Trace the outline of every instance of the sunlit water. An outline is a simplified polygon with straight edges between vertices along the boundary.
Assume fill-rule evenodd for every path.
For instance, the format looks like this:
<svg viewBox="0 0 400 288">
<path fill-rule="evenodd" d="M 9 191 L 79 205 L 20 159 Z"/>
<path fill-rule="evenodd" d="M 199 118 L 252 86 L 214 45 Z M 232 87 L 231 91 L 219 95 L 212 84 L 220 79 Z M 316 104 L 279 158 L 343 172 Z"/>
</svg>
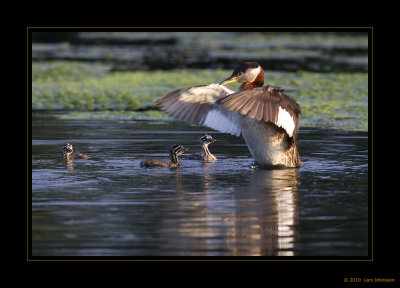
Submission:
<svg viewBox="0 0 400 288">
<path fill-rule="evenodd" d="M 32 128 L 32 256 L 237 256 L 261 255 L 274 256 L 368 256 L 368 134 L 360 132 L 338 132 L 333 130 L 300 128 L 300 152 L 304 167 L 297 169 L 263 170 L 251 167 L 252 160 L 243 139 L 179 122 L 133 121 L 71 121 L 34 119 Z M 200 151 L 199 138 L 204 132 L 210 132 L 217 142 L 210 145 L 210 151 L 219 159 L 210 163 L 185 159 L 185 154 L 179 157 L 182 164 L 178 169 L 159 168 L 139 168 L 140 160 L 151 158 L 168 159 L 168 149 L 173 144 L 180 144 L 191 148 L 187 153 Z M 87 154 L 91 158 L 66 164 L 62 160 L 62 144 L 71 142 L 77 151 Z"/>
</svg>

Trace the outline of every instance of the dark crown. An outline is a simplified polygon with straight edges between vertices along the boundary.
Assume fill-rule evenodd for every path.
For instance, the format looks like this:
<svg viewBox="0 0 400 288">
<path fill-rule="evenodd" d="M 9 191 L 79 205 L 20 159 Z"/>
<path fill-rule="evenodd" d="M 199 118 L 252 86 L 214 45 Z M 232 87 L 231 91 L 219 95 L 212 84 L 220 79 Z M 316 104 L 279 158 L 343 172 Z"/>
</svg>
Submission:
<svg viewBox="0 0 400 288">
<path fill-rule="evenodd" d="M 239 74 L 240 73 L 244 73 L 249 69 L 254 69 L 259 67 L 259 64 L 256 62 L 243 62 L 233 71 L 232 75 L 235 76 Z"/>
</svg>

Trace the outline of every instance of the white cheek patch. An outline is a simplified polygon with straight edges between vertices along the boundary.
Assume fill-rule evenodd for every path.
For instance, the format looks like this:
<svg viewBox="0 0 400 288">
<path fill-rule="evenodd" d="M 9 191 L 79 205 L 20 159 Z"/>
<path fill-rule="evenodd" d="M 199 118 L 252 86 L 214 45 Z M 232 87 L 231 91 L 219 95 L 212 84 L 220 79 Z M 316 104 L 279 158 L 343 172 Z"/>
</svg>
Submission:
<svg viewBox="0 0 400 288">
<path fill-rule="evenodd" d="M 251 69 L 251 70 L 246 71 L 246 73 L 239 77 L 237 82 L 241 83 L 246 82 L 253 82 L 257 77 L 260 72 L 261 68 L 260 65 L 259 67 Z"/>
<path fill-rule="evenodd" d="M 276 125 L 285 129 L 289 136 L 290 138 L 291 136 L 292 138 L 295 127 L 295 123 L 293 118 L 288 111 L 284 109 L 281 107 L 279 107 L 279 110 L 277 122 L 275 123 Z"/>
</svg>

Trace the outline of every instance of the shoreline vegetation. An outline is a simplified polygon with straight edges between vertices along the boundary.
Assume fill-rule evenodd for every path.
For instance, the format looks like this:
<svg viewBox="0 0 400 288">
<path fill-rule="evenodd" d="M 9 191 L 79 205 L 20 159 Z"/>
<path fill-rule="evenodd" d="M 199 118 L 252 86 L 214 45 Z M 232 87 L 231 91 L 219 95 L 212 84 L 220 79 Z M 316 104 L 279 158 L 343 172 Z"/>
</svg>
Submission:
<svg viewBox="0 0 400 288">
<path fill-rule="evenodd" d="M 155 101 L 164 94 L 174 89 L 216 82 L 227 77 L 232 71 L 223 69 L 182 69 L 170 70 L 111 72 L 105 64 L 64 61 L 32 63 L 32 111 L 64 111 L 60 114 L 54 114 L 63 119 L 106 119 L 125 120 L 129 119 L 150 120 L 168 120 L 168 116 L 155 107 Z M 336 128 L 347 130 L 368 131 L 368 73 L 319 73 L 303 71 L 293 72 L 286 72 L 266 71 L 266 84 L 283 87 L 288 95 L 300 103 L 302 111 L 301 120 L 301 126 Z M 238 85 L 233 83 L 230 87 L 235 90 Z"/>
</svg>

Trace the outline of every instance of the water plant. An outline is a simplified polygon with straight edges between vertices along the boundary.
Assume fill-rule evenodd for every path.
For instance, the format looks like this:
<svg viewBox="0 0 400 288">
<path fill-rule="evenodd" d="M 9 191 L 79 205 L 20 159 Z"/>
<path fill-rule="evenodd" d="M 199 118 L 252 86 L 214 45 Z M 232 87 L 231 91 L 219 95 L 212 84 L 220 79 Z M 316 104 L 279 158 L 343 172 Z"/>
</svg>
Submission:
<svg viewBox="0 0 400 288">
<path fill-rule="evenodd" d="M 88 118 L 92 117 L 107 118 L 124 118 L 131 117 L 141 119 L 168 118 L 164 113 L 154 110 L 154 102 L 165 93 L 174 89 L 215 82 L 225 78 L 231 71 L 220 69 L 180 69 L 164 71 L 160 70 L 150 71 L 111 71 L 111 67 L 104 64 L 60 61 L 32 63 L 32 109 L 37 110 L 70 110 L 63 117 L 75 118 L 79 117 Z M 368 73 L 318 73 L 302 71 L 294 72 L 278 72 L 266 70 L 266 84 L 283 87 L 289 95 L 298 101 L 302 108 L 301 125 L 368 131 Z M 237 89 L 237 85 L 231 84 L 231 89 Z M 76 113 L 76 111 L 84 111 L 93 113 Z"/>
</svg>

